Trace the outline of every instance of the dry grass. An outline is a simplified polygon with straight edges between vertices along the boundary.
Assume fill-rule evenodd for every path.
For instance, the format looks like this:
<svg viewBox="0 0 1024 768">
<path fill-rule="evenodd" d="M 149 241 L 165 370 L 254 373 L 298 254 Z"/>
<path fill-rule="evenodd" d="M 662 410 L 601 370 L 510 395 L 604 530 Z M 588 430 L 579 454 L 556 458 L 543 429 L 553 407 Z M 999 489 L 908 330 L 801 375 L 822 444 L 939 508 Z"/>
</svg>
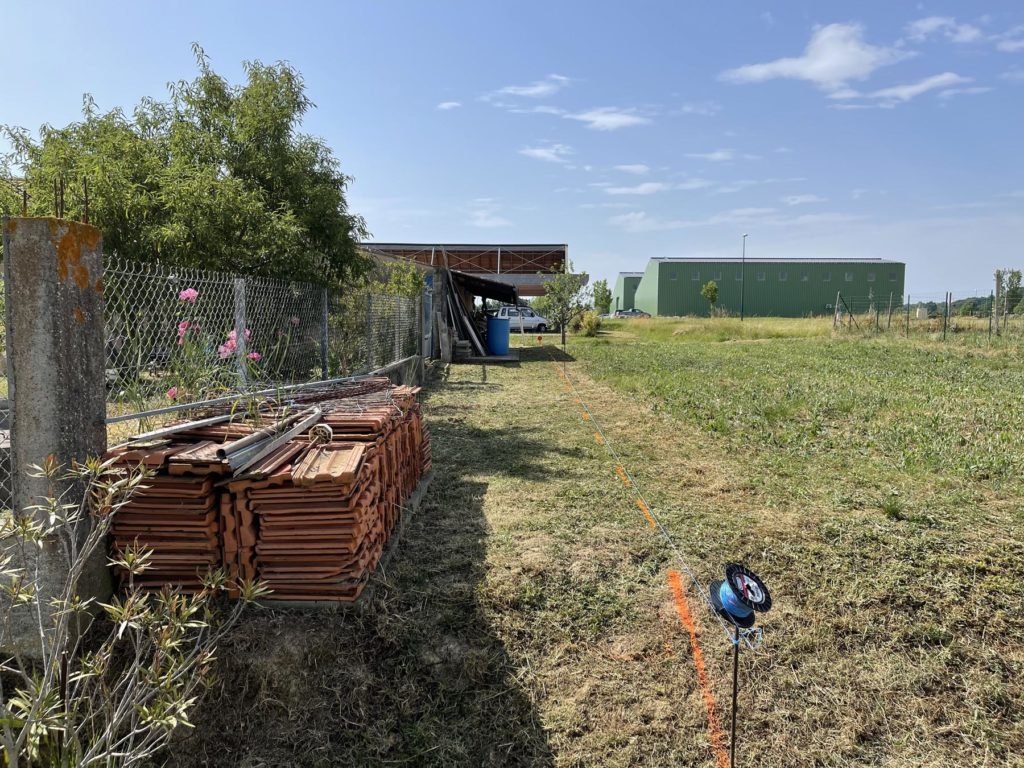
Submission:
<svg viewBox="0 0 1024 768">
<path fill-rule="evenodd" d="M 793 324 L 781 339 L 762 335 L 721 345 L 699 332 L 646 339 L 624 322 L 594 341 L 571 340 L 569 371 L 697 571 L 708 578 L 730 559 L 744 560 L 770 580 L 776 599 L 762 653 L 744 657 L 740 763 L 765 766 L 1020 766 L 1024 742 L 1022 532 L 1019 414 L 982 450 L 971 442 L 936 453 L 964 423 L 987 424 L 1024 374 L 1020 358 L 853 339 L 831 340 Z M 436 478 L 423 510 L 414 518 L 374 599 L 362 611 L 336 614 L 265 611 L 251 617 L 221 653 L 221 682 L 196 712 L 197 727 L 170 759 L 175 765 L 711 765 L 705 719 L 685 632 L 679 625 L 665 577 L 673 562 L 641 516 L 547 361 L 552 349 L 528 348 L 519 367 L 457 366 L 432 388 L 424 408 L 435 436 Z M 729 646 L 693 601 L 721 710 L 728 701 Z M 973 380 L 978 397 L 951 402 L 951 390 L 969 392 Z M 934 441 L 914 438 L 919 422 L 937 435 Z M 906 376 L 891 376 L 893 357 L 907 366 Z M 860 367 L 860 378 L 826 375 Z M 943 362 L 931 375 L 922 375 L 922 365 Z"/>
</svg>

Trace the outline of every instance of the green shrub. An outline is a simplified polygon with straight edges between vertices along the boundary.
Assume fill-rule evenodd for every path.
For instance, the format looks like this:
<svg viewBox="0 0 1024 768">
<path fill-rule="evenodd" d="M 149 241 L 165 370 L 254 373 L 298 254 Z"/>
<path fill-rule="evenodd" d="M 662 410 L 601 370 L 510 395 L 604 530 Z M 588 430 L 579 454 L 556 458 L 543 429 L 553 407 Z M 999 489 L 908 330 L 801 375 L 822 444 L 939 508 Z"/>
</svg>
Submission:
<svg viewBox="0 0 1024 768">
<path fill-rule="evenodd" d="M 601 324 L 601 320 L 596 311 L 591 310 L 587 310 L 580 316 L 579 325 L 579 331 L 583 336 L 592 337 L 596 336 Z"/>
</svg>

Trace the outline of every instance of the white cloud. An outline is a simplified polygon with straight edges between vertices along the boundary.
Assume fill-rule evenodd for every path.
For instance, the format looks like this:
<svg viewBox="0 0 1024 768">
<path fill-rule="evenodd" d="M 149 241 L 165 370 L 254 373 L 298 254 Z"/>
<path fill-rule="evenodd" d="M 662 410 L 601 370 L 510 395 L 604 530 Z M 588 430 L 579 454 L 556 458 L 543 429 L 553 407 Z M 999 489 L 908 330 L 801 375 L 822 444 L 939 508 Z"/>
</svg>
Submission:
<svg viewBox="0 0 1024 768">
<path fill-rule="evenodd" d="M 1018 25 L 1003 33 L 995 38 L 997 40 L 996 47 L 999 51 L 1011 53 L 1018 52 L 1024 50 L 1024 25 Z"/>
<path fill-rule="evenodd" d="M 792 195 L 781 198 L 781 201 L 788 206 L 793 206 L 806 204 L 826 202 L 827 198 L 812 194 L 804 194 L 800 195 Z"/>
<path fill-rule="evenodd" d="M 874 100 L 874 104 L 843 104 L 833 105 L 837 108 L 846 109 L 866 108 L 872 106 L 891 108 L 930 91 L 941 89 L 952 91 L 951 96 L 961 92 L 976 92 L 971 89 L 955 88 L 958 86 L 973 82 L 971 78 L 964 77 L 951 72 L 947 72 L 928 77 L 916 82 L 898 85 L 866 93 L 861 93 L 847 88 L 832 93 L 828 97 L 838 100 L 852 100 L 861 99 Z"/>
<path fill-rule="evenodd" d="M 863 80 L 880 68 L 908 58 L 913 53 L 893 47 L 875 46 L 863 40 L 864 27 L 854 23 L 835 23 L 815 29 L 802 56 L 777 59 L 769 62 L 749 65 L 727 70 L 719 75 L 723 80 L 739 83 L 761 82 L 778 78 L 806 80 L 827 91 L 834 91 L 843 88 L 847 82 Z"/>
<path fill-rule="evenodd" d="M 651 215 L 644 211 L 638 211 L 616 215 L 609 218 L 609 224 L 630 233 L 640 233 L 712 226 L 731 226 L 753 224 L 759 226 L 778 226 L 785 227 L 841 223 L 859 220 L 864 217 L 838 212 L 829 212 L 792 216 L 780 214 L 777 209 L 768 207 L 750 207 L 731 209 L 714 214 L 702 219 L 683 220 L 679 219 L 664 219 Z"/>
<path fill-rule="evenodd" d="M 541 80 L 525 85 L 511 85 L 502 87 L 489 96 L 509 96 L 529 98 L 545 98 L 553 95 L 568 85 L 572 81 L 568 77 L 556 74 L 550 74 Z"/>
<path fill-rule="evenodd" d="M 479 198 L 473 201 L 470 211 L 470 216 L 469 225 L 480 228 L 498 228 L 511 226 L 513 224 L 498 213 L 499 207 L 497 203 L 489 198 Z"/>
<path fill-rule="evenodd" d="M 635 164 L 626 164 L 613 166 L 615 169 L 625 173 L 637 175 L 646 175 L 650 170 L 648 165 L 640 163 Z"/>
<path fill-rule="evenodd" d="M 1015 68 L 1007 71 L 1001 74 L 1000 78 L 1007 81 L 1015 83 L 1024 83 L 1024 69 Z"/>
<path fill-rule="evenodd" d="M 455 101 L 446 101 L 440 103 L 436 105 L 436 109 L 444 111 L 454 109 L 462 106 L 461 102 Z"/>
<path fill-rule="evenodd" d="M 567 157 L 573 153 L 572 147 L 562 144 L 551 144 L 546 146 L 530 147 L 525 147 L 519 150 L 519 154 L 536 159 L 548 162 L 561 163 L 567 162 Z"/>
<path fill-rule="evenodd" d="M 775 148 L 774 152 L 781 154 L 787 154 L 792 153 L 793 150 L 791 148 L 784 146 L 780 146 Z"/>
<path fill-rule="evenodd" d="M 637 114 L 635 110 L 629 109 L 621 109 L 613 107 L 601 107 L 578 113 L 566 113 L 563 117 L 586 123 L 587 127 L 594 130 L 609 131 L 640 125 L 648 124 L 652 121 L 644 116 Z"/>
<path fill-rule="evenodd" d="M 710 117 L 717 115 L 722 110 L 722 106 L 716 102 L 699 102 L 685 103 L 679 108 L 678 112 L 682 114 Z"/>
<path fill-rule="evenodd" d="M 695 159 L 699 159 L 716 162 L 730 161 L 735 159 L 735 152 L 731 149 L 721 149 L 708 153 L 690 153 L 685 156 Z"/>
<path fill-rule="evenodd" d="M 680 190 L 693 190 L 705 188 L 713 186 L 714 183 L 708 180 L 700 178 L 690 178 L 674 185 L 674 188 Z"/>
<path fill-rule="evenodd" d="M 971 86 L 973 87 L 952 88 L 941 91 L 938 95 L 940 99 L 948 99 L 958 95 L 977 95 L 987 93 L 993 90 L 991 87 L 983 86 Z"/>
<path fill-rule="evenodd" d="M 633 186 L 617 186 L 605 187 L 604 191 L 608 194 L 615 195 L 649 195 L 673 189 L 673 185 L 661 182 L 646 182 Z"/>
<path fill-rule="evenodd" d="M 983 36 L 979 28 L 970 24 L 957 23 L 954 17 L 931 16 L 914 21 L 907 25 L 906 30 L 907 37 L 914 42 L 922 42 L 936 34 L 940 34 L 952 42 L 957 43 L 967 43 L 979 41 Z"/>
</svg>

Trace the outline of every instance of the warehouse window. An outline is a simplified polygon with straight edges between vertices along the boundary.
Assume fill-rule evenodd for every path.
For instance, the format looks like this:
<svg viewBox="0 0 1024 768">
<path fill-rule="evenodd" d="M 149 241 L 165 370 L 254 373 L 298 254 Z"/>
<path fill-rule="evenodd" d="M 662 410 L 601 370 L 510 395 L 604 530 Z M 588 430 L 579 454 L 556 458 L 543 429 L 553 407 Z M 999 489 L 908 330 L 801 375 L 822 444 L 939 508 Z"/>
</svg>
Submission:
<svg viewBox="0 0 1024 768">
<path fill-rule="evenodd" d="M 717 272 L 713 278 L 712 279 L 716 281 L 721 281 L 722 279 L 722 272 Z"/>
<path fill-rule="evenodd" d="M 889 275 L 889 281 L 892 282 L 896 282 L 898 279 L 898 274 L 895 272 L 890 272 Z"/>
<path fill-rule="evenodd" d="M 854 278 L 854 276 L 852 272 L 846 272 L 845 275 L 845 281 L 848 282 L 852 282 Z"/>
<path fill-rule="evenodd" d="M 669 273 L 669 279 L 672 280 L 677 280 L 678 278 L 678 273 L 673 271 Z"/>
<path fill-rule="evenodd" d="M 801 281 L 804 282 L 808 282 L 810 277 L 809 273 L 805 272 L 804 272 L 801 277 Z"/>
<path fill-rule="evenodd" d="M 875 282 L 876 276 L 874 272 L 869 272 L 867 276 L 867 281 L 870 282 Z"/>
<path fill-rule="evenodd" d="M 691 279 L 693 281 L 697 281 L 698 283 L 700 279 L 700 275 L 699 271 L 693 273 Z"/>
<path fill-rule="evenodd" d="M 783 282 L 788 280 L 788 273 L 786 272 L 780 272 L 778 276 L 779 282 Z"/>
<path fill-rule="evenodd" d="M 762 271 L 757 273 L 757 280 L 760 281 L 765 281 L 766 279 L 766 273 Z"/>
<path fill-rule="evenodd" d="M 739 281 L 743 280 L 743 275 L 742 271 L 740 271 L 735 274 L 735 281 Z"/>
<path fill-rule="evenodd" d="M 823 282 L 830 282 L 831 280 L 831 272 L 825 272 L 823 275 Z"/>
</svg>

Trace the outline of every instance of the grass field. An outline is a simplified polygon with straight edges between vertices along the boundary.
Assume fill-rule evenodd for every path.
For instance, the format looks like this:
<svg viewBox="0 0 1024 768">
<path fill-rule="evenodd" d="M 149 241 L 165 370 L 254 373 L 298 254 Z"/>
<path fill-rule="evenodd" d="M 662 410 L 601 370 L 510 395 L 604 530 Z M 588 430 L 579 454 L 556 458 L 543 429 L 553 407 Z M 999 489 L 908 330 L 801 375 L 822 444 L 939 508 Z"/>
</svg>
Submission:
<svg viewBox="0 0 1024 768">
<path fill-rule="evenodd" d="M 570 339 L 568 372 L 699 576 L 710 578 L 729 560 L 743 560 L 767 579 L 776 597 L 761 652 L 745 656 L 742 667 L 740 766 L 1024 766 L 1024 507 L 1023 362 L 1019 346 L 944 345 L 925 339 L 832 337 L 830 322 L 727 321 L 611 322 L 597 339 Z M 713 763 L 689 642 L 676 614 L 665 574 L 678 564 L 647 526 L 550 362 L 556 350 L 526 341 L 521 366 L 454 366 L 430 388 L 424 406 L 434 437 L 436 478 L 422 511 L 412 520 L 374 599 L 359 612 L 336 613 L 256 612 L 221 651 L 220 680 L 196 713 L 197 729 L 178 744 L 174 765 L 410 765 L 705 766 Z M 693 598 L 720 715 L 728 711 L 730 646 Z"/>
</svg>

